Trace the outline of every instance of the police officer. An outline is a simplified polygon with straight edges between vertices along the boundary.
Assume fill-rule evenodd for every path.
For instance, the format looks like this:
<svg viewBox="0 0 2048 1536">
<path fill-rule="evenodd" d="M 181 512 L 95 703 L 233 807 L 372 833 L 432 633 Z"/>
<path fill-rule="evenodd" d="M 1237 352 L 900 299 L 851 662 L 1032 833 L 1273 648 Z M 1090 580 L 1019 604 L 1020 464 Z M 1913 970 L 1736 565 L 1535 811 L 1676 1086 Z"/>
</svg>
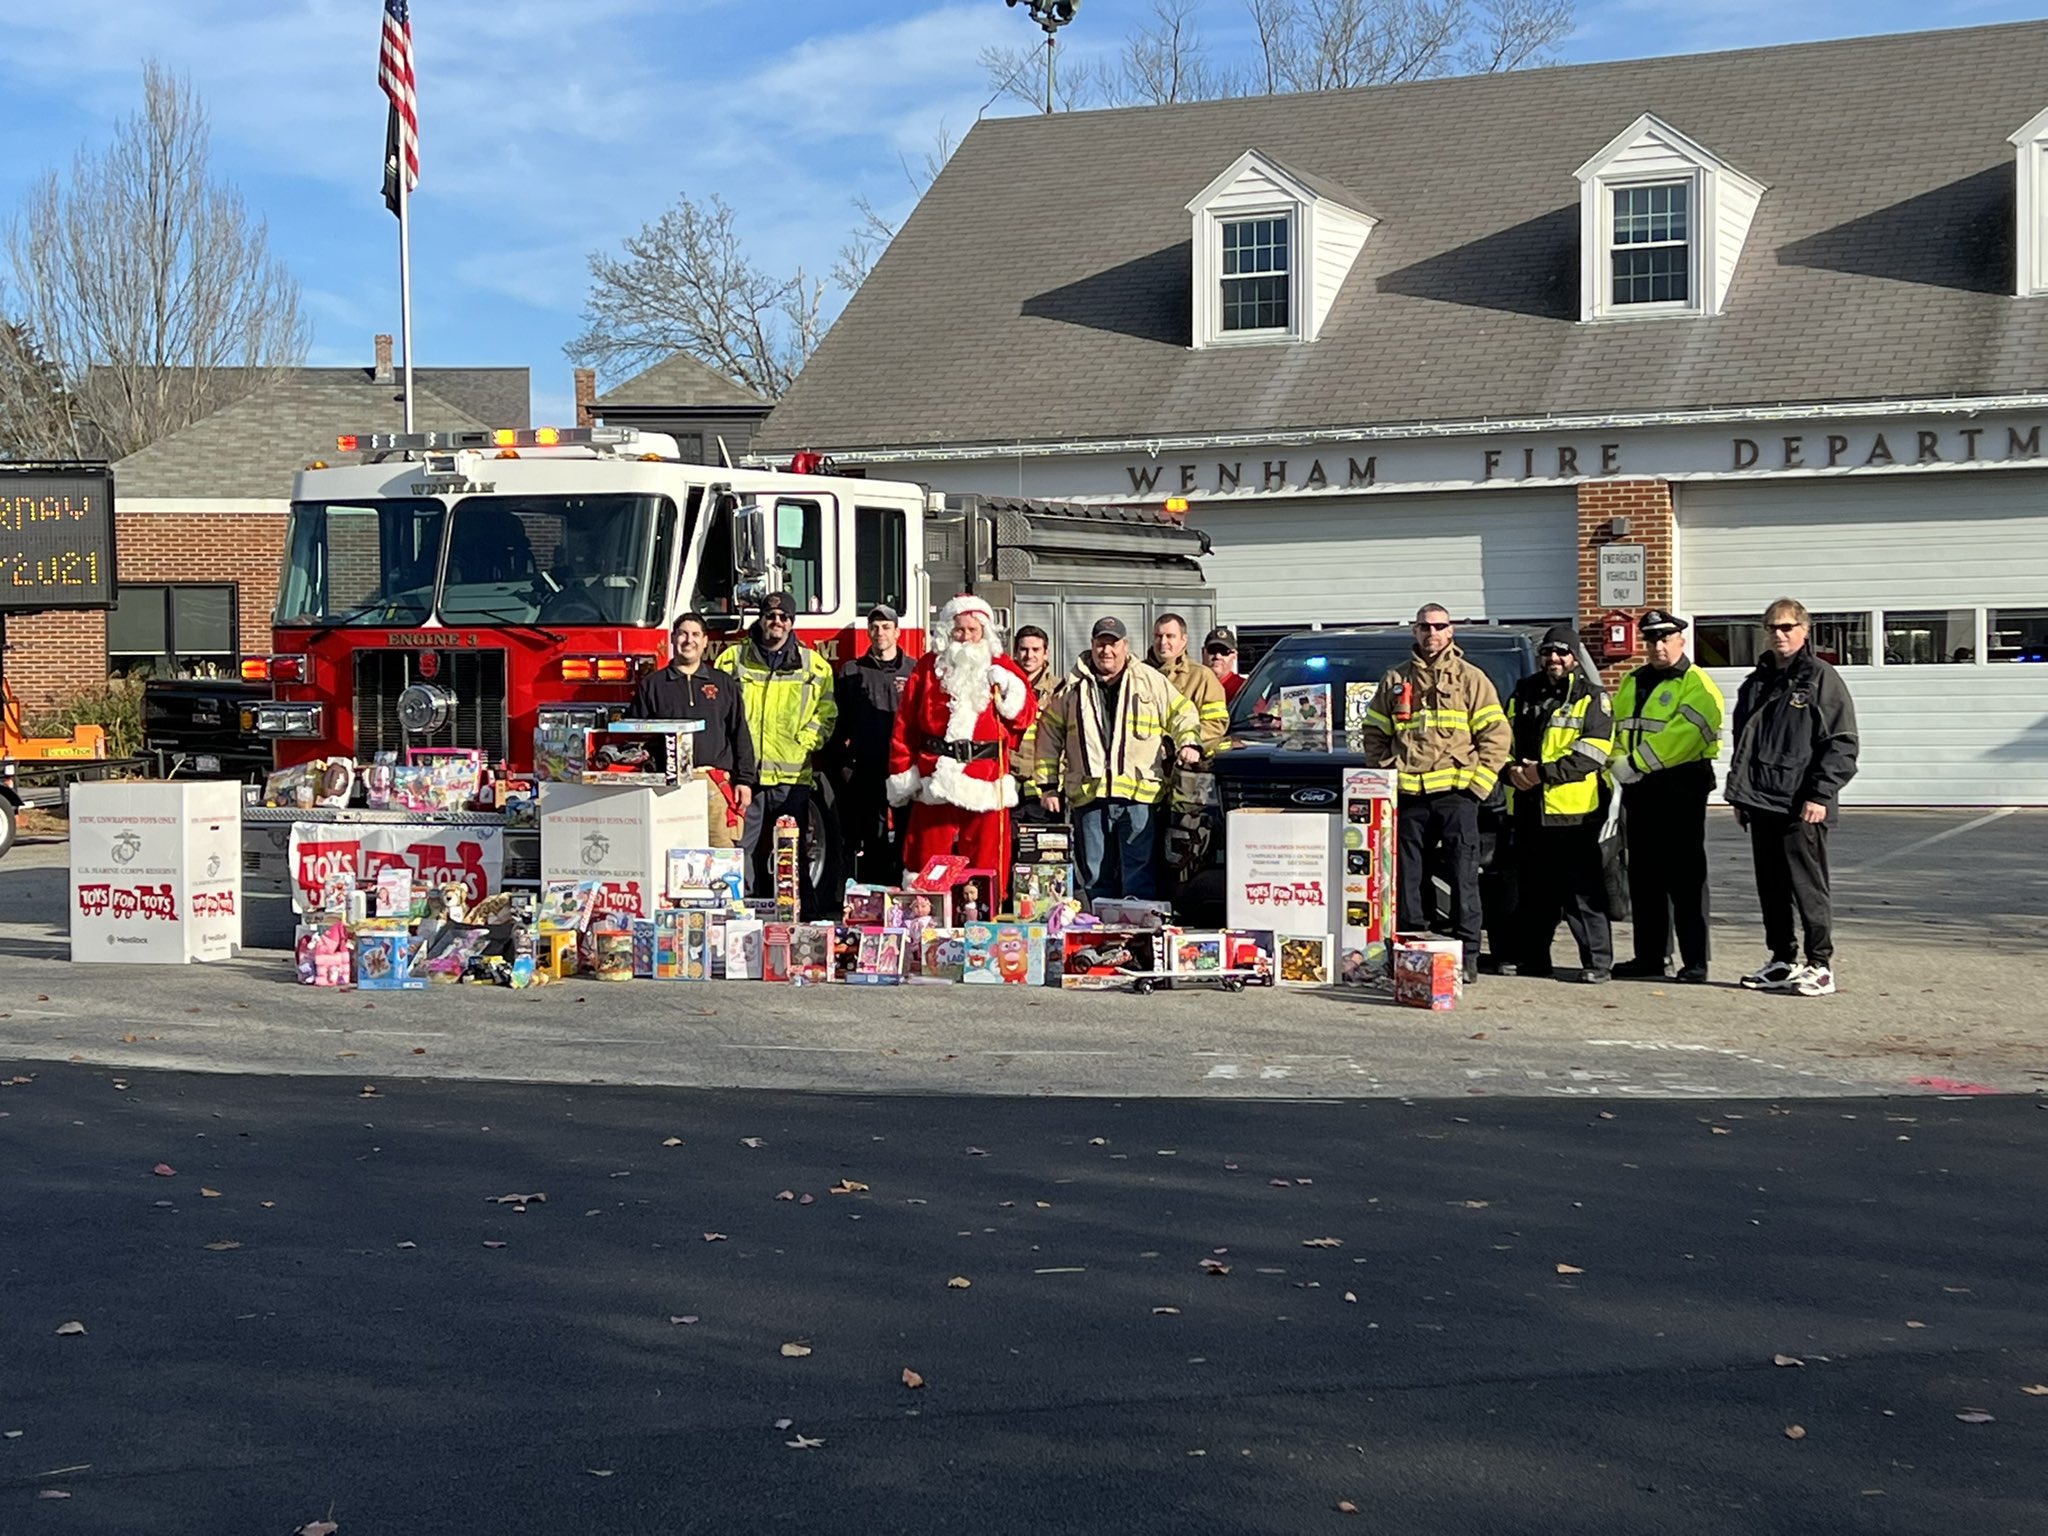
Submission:
<svg viewBox="0 0 2048 1536">
<path fill-rule="evenodd" d="M 839 782 L 838 808 L 845 868 L 858 880 L 887 885 L 901 883 L 903 839 L 908 823 L 907 815 L 898 815 L 893 829 L 885 789 L 889 751 L 900 696 L 915 663 L 899 649 L 899 615 L 890 605 L 878 604 L 866 616 L 868 650 L 841 668 L 836 683 L 838 720 L 830 754 L 830 770 Z"/>
<path fill-rule="evenodd" d="M 797 608 L 789 593 L 777 591 L 763 598 L 759 617 L 742 640 L 721 652 L 714 665 L 738 679 L 748 730 L 756 750 L 758 787 L 746 811 L 742 843 L 748 857 L 748 890 L 757 897 L 773 894 L 773 827 L 780 815 L 792 816 L 803 833 L 799 868 L 808 868 L 809 812 L 817 755 L 834 733 L 837 710 L 831 666 L 796 635 Z M 815 910 L 821 892 L 805 891 L 805 905 Z"/>
<path fill-rule="evenodd" d="M 1577 979 L 1591 985 L 1608 981 L 1614 961 L 1599 840 L 1606 800 L 1604 773 L 1612 747 L 1613 719 L 1604 688 L 1578 670 L 1573 630 L 1560 625 L 1547 632 L 1538 647 L 1539 670 L 1517 684 L 1507 708 L 1514 734 L 1514 758 L 1506 772 L 1516 880 L 1517 944 L 1500 968 L 1502 974 L 1551 975 L 1551 946 L 1561 911 L 1577 945 L 1581 964 Z"/>
<path fill-rule="evenodd" d="M 1635 958 L 1614 968 L 1618 977 L 1665 978 L 1674 926 L 1681 962 L 1679 982 L 1706 983 L 1709 960 L 1709 885 L 1706 846 L 1706 805 L 1716 781 L 1712 764 L 1719 753 L 1725 701 L 1713 681 L 1685 655 L 1685 620 L 1654 608 L 1644 613 L 1641 629 L 1651 660 L 1625 677 L 1614 698 L 1615 736 L 1609 775 L 1622 788 L 1635 945 Z"/>
</svg>

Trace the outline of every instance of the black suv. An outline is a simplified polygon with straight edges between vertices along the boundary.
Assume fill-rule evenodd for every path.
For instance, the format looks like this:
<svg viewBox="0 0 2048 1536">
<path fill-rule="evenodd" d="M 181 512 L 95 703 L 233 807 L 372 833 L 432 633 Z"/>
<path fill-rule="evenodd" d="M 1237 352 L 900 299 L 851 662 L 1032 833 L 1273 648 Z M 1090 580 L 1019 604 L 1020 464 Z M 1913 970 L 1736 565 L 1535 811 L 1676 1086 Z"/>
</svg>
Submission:
<svg viewBox="0 0 2048 1536">
<path fill-rule="evenodd" d="M 1247 807 L 1334 811 L 1343 769 L 1367 766 L 1354 735 L 1341 728 L 1354 685 L 1368 696 L 1384 674 L 1412 654 L 1412 634 L 1405 627 L 1377 626 L 1297 632 L 1278 641 L 1252 671 L 1232 706 L 1230 732 L 1210 761 L 1217 793 L 1203 837 L 1194 839 L 1192 870 L 1177 891 L 1177 903 L 1192 913 L 1218 915 L 1224 903 L 1222 814 Z M 1538 669 L 1537 646 L 1545 630 L 1539 626 L 1476 625 L 1458 628 L 1455 639 L 1467 660 L 1487 673 L 1505 705 L 1517 684 Z M 1498 787 L 1481 807 L 1481 891 L 1490 950 L 1504 949 L 1502 928 L 1512 911 L 1511 878 L 1498 857 L 1506 811 L 1505 787 Z M 1289 738 L 1274 712 L 1283 686 L 1329 683 L 1332 715 L 1338 726 L 1329 737 Z M 1626 896 L 1617 819 L 1610 815 L 1602 835 L 1612 914 L 1626 917 Z M 1577 657 L 1582 676 L 1597 677 L 1599 669 L 1581 644 Z"/>
</svg>

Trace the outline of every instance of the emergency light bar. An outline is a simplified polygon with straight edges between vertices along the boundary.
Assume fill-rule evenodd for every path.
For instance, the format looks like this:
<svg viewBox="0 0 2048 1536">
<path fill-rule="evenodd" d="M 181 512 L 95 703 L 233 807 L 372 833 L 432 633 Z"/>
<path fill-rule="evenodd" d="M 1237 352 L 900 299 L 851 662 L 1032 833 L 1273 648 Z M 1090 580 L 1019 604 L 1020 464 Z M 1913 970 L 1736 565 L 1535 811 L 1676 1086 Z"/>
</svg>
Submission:
<svg viewBox="0 0 2048 1536">
<path fill-rule="evenodd" d="M 382 453 L 399 451 L 474 450 L 567 446 L 619 446 L 638 441 L 640 434 L 635 427 L 597 427 L 568 428 L 484 429 L 398 433 L 382 432 L 340 434 L 336 440 L 338 452 Z"/>
</svg>

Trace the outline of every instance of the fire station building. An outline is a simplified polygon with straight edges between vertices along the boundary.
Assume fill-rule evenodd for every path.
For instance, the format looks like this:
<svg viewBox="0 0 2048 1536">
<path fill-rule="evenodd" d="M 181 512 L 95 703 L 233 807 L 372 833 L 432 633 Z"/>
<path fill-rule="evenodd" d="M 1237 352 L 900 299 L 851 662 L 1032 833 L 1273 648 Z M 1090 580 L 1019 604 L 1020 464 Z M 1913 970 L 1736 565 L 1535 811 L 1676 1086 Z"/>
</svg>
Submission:
<svg viewBox="0 0 2048 1536">
<path fill-rule="evenodd" d="M 824 450 L 843 468 L 983 492 L 1129 503 L 1180 497 L 1215 544 L 1208 575 L 1245 646 L 1301 626 L 1404 621 L 1431 599 L 1469 622 L 1576 622 L 1613 676 L 1641 647 L 1606 616 L 1665 606 L 1690 617 L 1694 652 L 1729 693 L 1763 648 L 1762 610 L 1783 594 L 1815 611 L 1814 644 L 1842 668 L 1861 715 L 1864 767 L 1848 798 L 1866 804 L 2048 804 L 2048 23 L 2034 23 L 1212 103 L 986 121 L 972 130 L 756 441 L 757 453 Z"/>
</svg>

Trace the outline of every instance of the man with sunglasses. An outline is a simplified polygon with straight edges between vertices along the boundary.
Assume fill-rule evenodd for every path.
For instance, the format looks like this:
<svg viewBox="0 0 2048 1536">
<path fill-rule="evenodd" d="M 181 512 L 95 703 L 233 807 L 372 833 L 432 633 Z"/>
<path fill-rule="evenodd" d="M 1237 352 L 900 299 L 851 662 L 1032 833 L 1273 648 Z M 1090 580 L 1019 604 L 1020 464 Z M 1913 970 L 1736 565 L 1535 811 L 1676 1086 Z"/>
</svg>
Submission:
<svg viewBox="0 0 2048 1536">
<path fill-rule="evenodd" d="M 1623 679 L 1614 699 L 1615 737 L 1609 775 L 1622 788 L 1635 958 L 1614 968 L 1615 976 L 1658 979 L 1666 978 L 1674 928 L 1681 961 L 1678 982 L 1701 985 L 1709 979 L 1709 882 L 1706 846 L 1706 806 L 1715 782 L 1713 761 L 1719 754 L 1725 701 L 1714 683 L 1685 653 L 1686 621 L 1660 609 L 1645 612 L 1640 628 L 1651 659 Z"/>
<path fill-rule="evenodd" d="M 803 833 L 799 868 L 808 869 L 809 813 L 817 755 L 831 738 L 838 715 L 831 665 L 796 635 L 797 609 L 791 594 L 777 591 L 762 598 L 759 617 L 741 641 L 725 649 L 713 665 L 737 678 L 747 725 L 756 750 L 758 786 L 745 813 L 742 844 L 748 858 L 748 893 L 762 897 L 773 893 L 773 827 L 780 815 L 792 816 Z M 805 907 L 815 911 L 821 892 L 805 890 Z"/>
<path fill-rule="evenodd" d="M 1415 616 L 1412 657 L 1384 675 L 1366 712 L 1358 741 L 1368 766 L 1396 768 L 1398 787 L 1398 925 L 1403 932 L 1424 932 L 1426 868 L 1430 849 L 1438 849 L 1450 885 L 1452 933 L 1464 944 L 1464 980 L 1475 981 L 1483 927 L 1478 877 L 1480 804 L 1490 796 L 1511 753 L 1514 737 L 1491 680 L 1454 644 L 1454 627 L 1445 607 L 1429 603 Z"/>
<path fill-rule="evenodd" d="M 1726 797 L 1751 837 L 1756 880 L 1770 957 L 1757 971 L 1740 978 L 1743 987 L 1824 997 L 1836 991 L 1832 970 L 1831 896 L 1826 846 L 1840 791 L 1857 772 L 1858 737 L 1852 698 L 1839 675 L 1809 644 L 1811 616 L 1798 601 L 1781 597 L 1764 615 L 1770 646 L 1738 692 Z M 1795 911 L 1803 934 L 1805 958 L 1801 964 L 1794 926 Z"/>
</svg>

